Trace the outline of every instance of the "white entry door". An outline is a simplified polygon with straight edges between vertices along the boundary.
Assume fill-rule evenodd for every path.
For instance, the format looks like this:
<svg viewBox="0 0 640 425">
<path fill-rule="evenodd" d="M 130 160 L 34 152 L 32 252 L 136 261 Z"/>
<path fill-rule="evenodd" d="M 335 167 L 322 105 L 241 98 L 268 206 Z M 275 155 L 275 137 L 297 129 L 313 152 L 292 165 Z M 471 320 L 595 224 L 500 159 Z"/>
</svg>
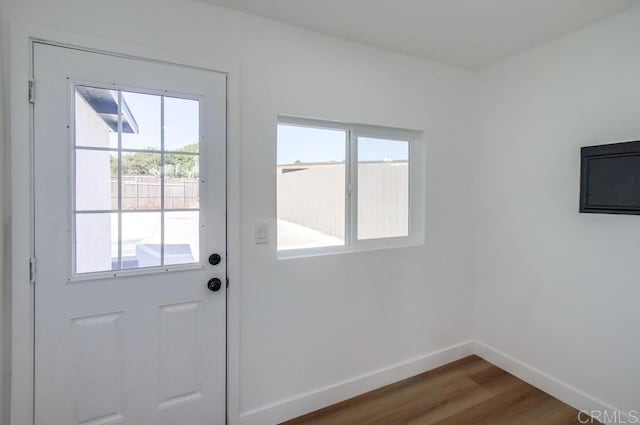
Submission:
<svg viewBox="0 0 640 425">
<path fill-rule="evenodd" d="M 110 424 L 163 425 L 221 425 L 225 423 L 226 317 L 226 198 L 225 194 L 226 130 L 226 75 L 183 66 L 124 58 L 34 42 L 34 113 L 35 251 L 37 267 L 35 277 L 35 425 Z"/>
</svg>

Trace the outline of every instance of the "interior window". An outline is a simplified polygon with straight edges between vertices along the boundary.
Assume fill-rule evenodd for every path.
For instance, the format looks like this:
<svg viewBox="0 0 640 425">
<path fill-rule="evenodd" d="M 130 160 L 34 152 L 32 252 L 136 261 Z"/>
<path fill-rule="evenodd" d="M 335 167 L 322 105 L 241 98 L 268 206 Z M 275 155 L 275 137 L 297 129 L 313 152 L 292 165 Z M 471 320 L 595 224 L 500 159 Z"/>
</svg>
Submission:
<svg viewBox="0 0 640 425">
<path fill-rule="evenodd" d="M 422 216 L 422 204 L 412 199 L 411 185 L 413 168 L 412 148 L 417 132 L 351 124 L 330 123 L 314 120 L 284 118 L 278 123 L 277 140 L 277 245 L 279 251 L 307 250 L 311 251 L 343 250 L 392 246 L 394 240 L 401 244 L 414 243 L 421 240 L 420 225 L 412 230 L 411 216 Z"/>
</svg>

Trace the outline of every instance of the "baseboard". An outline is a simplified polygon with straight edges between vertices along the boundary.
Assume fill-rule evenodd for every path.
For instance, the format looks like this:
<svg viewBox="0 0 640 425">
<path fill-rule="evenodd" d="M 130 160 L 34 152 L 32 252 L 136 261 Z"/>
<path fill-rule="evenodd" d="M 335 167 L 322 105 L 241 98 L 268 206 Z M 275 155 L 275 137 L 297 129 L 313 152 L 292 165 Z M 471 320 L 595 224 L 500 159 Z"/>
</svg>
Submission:
<svg viewBox="0 0 640 425">
<path fill-rule="evenodd" d="M 630 421 L 628 416 L 613 406 L 575 388 L 482 342 L 468 341 L 418 357 L 304 394 L 282 400 L 272 404 L 241 413 L 237 418 L 232 418 L 231 424 L 242 425 L 273 425 L 305 414 L 405 379 L 473 354 L 478 356 L 569 405 L 581 411 L 609 412 L 613 415 L 619 415 L 617 421 L 603 421 L 608 424 L 621 423 L 636 423 Z"/>
<path fill-rule="evenodd" d="M 503 353 L 492 347 L 477 341 L 472 343 L 474 353 L 485 360 L 504 370 L 565 403 L 579 410 L 587 412 L 610 412 L 611 416 L 620 415 L 618 418 L 626 419 L 626 422 L 620 420 L 608 423 L 634 423 L 629 421 L 629 417 L 618 409 L 563 382 L 550 376 L 543 372 L 510 356 Z"/>
<path fill-rule="evenodd" d="M 252 410 L 241 413 L 237 419 L 230 422 L 239 425 L 267 425 L 276 424 L 345 400 L 402 380 L 419 374 L 473 354 L 473 343 L 469 341 L 436 351 L 359 376 L 336 384 Z"/>
</svg>

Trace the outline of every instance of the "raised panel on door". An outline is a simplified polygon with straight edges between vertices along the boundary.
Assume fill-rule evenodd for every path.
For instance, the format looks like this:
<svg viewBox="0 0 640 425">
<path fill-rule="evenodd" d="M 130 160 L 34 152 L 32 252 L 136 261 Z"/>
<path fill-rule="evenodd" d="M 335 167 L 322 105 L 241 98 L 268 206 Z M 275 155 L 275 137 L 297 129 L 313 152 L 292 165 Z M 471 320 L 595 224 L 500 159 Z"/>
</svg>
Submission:
<svg viewBox="0 0 640 425">
<path fill-rule="evenodd" d="M 202 352 L 202 344 L 200 335 L 203 330 L 201 324 L 201 306 L 199 301 L 194 301 L 161 306 L 159 307 L 160 321 L 159 354 L 160 359 L 159 376 L 160 384 L 159 388 L 161 392 L 158 407 L 162 409 L 171 407 L 177 404 L 202 397 L 202 378 L 201 373 L 203 361 Z"/>
<path fill-rule="evenodd" d="M 75 402 L 75 417 L 79 424 L 92 424 L 117 422 L 123 420 L 123 377 L 124 359 L 122 333 L 122 327 L 127 325 L 123 321 L 122 312 L 115 312 L 71 319 L 72 335 L 72 364 L 74 365 L 73 386 Z"/>
</svg>

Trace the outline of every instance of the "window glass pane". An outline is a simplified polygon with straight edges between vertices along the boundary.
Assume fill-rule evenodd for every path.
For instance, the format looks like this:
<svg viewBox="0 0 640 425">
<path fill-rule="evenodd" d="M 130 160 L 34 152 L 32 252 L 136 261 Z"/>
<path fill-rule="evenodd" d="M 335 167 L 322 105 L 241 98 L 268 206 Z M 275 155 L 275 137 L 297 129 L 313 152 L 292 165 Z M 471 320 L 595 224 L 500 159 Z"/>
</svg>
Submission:
<svg viewBox="0 0 640 425">
<path fill-rule="evenodd" d="M 161 214 L 158 212 L 132 212 L 130 213 L 122 213 L 122 251 L 123 269 L 128 269 L 150 267 L 161 265 Z"/>
<path fill-rule="evenodd" d="M 358 196 L 357 229 L 358 239 L 370 239 L 392 237 L 408 236 L 409 186 L 409 142 L 401 141 L 359 137 L 357 142 L 358 160 L 357 192 Z"/>
<path fill-rule="evenodd" d="M 341 130 L 325 129 L 278 124 L 277 176 L 278 250 L 345 245 L 345 166 L 346 132 Z"/>
<path fill-rule="evenodd" d="M 199 208 L 199 101 L 115 90 L 78 86 L 75 93 L 75 132 L 76 136 L 74 198 L 76 212 L 76 273 L 98 272 L 199 262 L 200 213 Z"/>
<path fill-rule="evenodd" d="M 199 234 L 200 228 L 198 211 L 170 212 L 165 213 L 165 265 L 169 265 L 195 263 L 199 261 Z"/>
<path fill-rule="evenodd" d="M 128 92 L 122 91 L 122 120 L 123 124 L 122 141 L 122 149 L 160 150 L 161 146 L 161 96 Z"/>
<path fill-rule="evenodd" d="M 199 159 L 198 155 L 165 154 L 165 209 L 195 209 L 199 208 Z"/>
<path fill-rule="evenodd" d="M 86 273 L 108 271 L 118 269 L 118 213 L 100 213 L 94 214 L 75 214 L 75 235 L 76 273 Z"/>
<path fill-rule="evenodd" d="M 199 101 L 195 100 L 164 97 L 164 142 L 165 150 L 170 151 L 195 152 L 199 152 Z"/>
<path fill-rule="evenodd" d="M 106 210 L 117 209 L 118 186 L 117 185 L 117 171 L 118 165 L 117 156 L 117 152 L 94 150 L 76 149 L 75 171 L 76 177 L 75 195 L 76 203 L 76 210 Z"/>
<path fill-rule="evenodd" d="M 122 152 L 122 182 L 121 186 L 122 194 L 122 210 L 134 210 L 157 209 L 161 209 L 161 154 L 157 153 L 135 152 Z"/>
<path fill-rule="evenodd" d="M 98 88 L 78 86 L 75 93 L 75 142 L 76 146 L 108 148 L 117 148 L 118 144 L 117 130 L 118 128 L 118 91 L 109 90 Z"/>
</svg>

